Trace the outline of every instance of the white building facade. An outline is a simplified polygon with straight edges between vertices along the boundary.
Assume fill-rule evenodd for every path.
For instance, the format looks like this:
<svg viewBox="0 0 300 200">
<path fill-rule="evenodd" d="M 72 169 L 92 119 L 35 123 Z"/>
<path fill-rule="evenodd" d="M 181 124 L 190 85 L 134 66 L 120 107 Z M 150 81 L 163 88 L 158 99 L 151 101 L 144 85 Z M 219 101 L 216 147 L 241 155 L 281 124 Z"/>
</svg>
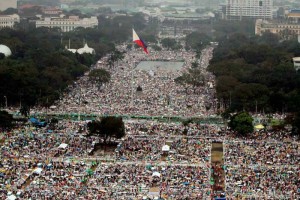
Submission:
<svg viewBox="0 0 300 200">
<path fill-rule="evenodd" d="M 36 23 L 36 28 L 41 27 L 55 28 L 59 28 L 64 32 L 68 32 L 73 30 L 79 27 L 86 28 L 90 28 L 97 27 L 98 25 L 98 21 L 97 17 L 85 18 L 81 19 L 77 16 L 71 16 L 68 18 L 61 18 L 63 17 L 58 18 L 54 18 L 46 17 L 45 19 L 37 20 Z"/>
<path fill-rule="evenodd" d="M 285 38 L 292 38 L 297 36 L 298 34 L 300 37 L 300 24 L 291 23 L 283 22 L 282 23 L 259 19 L 257 19 L 255 25 L 255 34 L 260 36 L 265 32 L 270 32 L 274 34 L 276 34 Z"/>
<path fill-rule="evenodd" d="M 13 28 L 15 24 L 15 23 L 19 23 L 20 22 L 20 18 L 19 15 L 15 14 L 13 15 L 0 15 L 0 28 L 4 28 L 6 27 Z"/>
<path fill-rule="evenodd" d="M 297 71 L 299 71 L 300 69 L 300 57 L 294 57 L 293 60 L 294 66 Z"/>
<path fill-rule="evenodd" d="M 273 17 L 273 0 L 227 0 L 226 9 L 226 18 L 229 20 L 241 20 L 245 18 L 267 19 L 272 19 Z"/>
</svg>

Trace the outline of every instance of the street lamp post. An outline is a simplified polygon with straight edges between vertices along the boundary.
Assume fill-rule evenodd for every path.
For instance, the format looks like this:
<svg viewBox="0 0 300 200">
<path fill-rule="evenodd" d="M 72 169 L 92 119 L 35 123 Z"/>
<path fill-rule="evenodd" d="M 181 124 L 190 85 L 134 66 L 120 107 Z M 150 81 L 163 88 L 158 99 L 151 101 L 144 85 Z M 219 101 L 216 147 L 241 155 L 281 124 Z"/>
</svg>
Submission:
<svg viewBox="0 0 300 200">
<path fill-rule="evenodd" d="M 7 98 L 8 97 L 4 96 L 5 100 L 5 108 L 7 108 Z"/>
<path fill-rule="evenodd" d="M 133 55 L 133 61 L 131 73 L 131 107 L 135 106 L 133 105 L 134 103 L 134 75 L 133 75 L 135 67 L 135 62 L 134 58 L 135 58 Z"/>
</svg>

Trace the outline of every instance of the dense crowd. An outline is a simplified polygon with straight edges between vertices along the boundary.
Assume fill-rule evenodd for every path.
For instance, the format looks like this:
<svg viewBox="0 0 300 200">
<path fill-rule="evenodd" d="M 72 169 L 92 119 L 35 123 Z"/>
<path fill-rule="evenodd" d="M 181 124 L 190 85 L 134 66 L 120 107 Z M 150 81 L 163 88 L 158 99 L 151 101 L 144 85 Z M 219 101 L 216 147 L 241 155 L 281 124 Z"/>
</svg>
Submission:
<svg viewBox="0 0 300 200">
<path fill-rule="evenodd" d="M 11 192 L 21 199 L 53 199 L 62 197 L 82 199 L 141 199 L 145 196 L 158 196 L 170 199 L 182 199 L 186 198 L 197 199 L 208 199 L 212 192 L 211 180 L 215 181 L 214 188 L 222 190 L 222 183 L 221 170 L 224 169 L 226 173 L 225 186 L 226 196 L 230 199 L 245 197 L 256 199 L 267 198 L 290 198 L 295 199 L 299 193 L 300 186 L 299 179 L 300 172 L 299 165 L 299 142 L 285 132 L 259 131 L 254 133 L 250 136 L 238 138 L 231 132 L 217 125 L 210 125 L 171 123 L 141 120 L 130 120 L 125 122 L 126 136 L 120 140 L 112 154 L 111 162 L 89 154 L 94 147 L 95 138 L 86 139 L 86 121 L 77 122 L 64 120 L 59 122 L 56 128 L 51 132 L 45 128 L 32 128 L 26 127 L 6 133 L 5 142 L 1 149 L 0 176 L 0 197 L 4 198 Z M 224 165 L 220 164 L 211 166 L 210 162 L 211 156 L 211 145 L 213 141 L 224 142 Z M 68 144 L 64 149 L 60 149 L 61 144 Z M 170 148 L 166 151 L 162 150 L 165 145 Z"/>
<path fill-rule="evenodd" d="M 262 132 L 257 132 L 246 138 L 234 138 L 230 135 L 224 143 L 224 154 L 226 177 L 226 188 L 227 196 L 233 199 L 240 197 L 245 197 L 257 199 L 297 199 L 300 194 L 300 183 L 299 179 L 300 173 L 300 145 L 299 141 L 296 141 L 296 137 L 292 137 L 287 132 L 279 131 L 260 131 Z"/>
<path fill-rule="evenodd" d="M 300 195 L 300 151 L 299 138 L 291 136 L 287 131 L 258 130 L 248 136 L 238 136 L 225 127 L 217 124 L 207 124 L 163 122 L 147 120 L 131 120 L 125 121 L 126 137 L 113 141 L 118 144 L 111 150 L 98 150 L 95 144 L 102 141 L 95 137 L 87 137 L 87 121 L 77 121 L 61 120 L 52 128 L 38 128 L 25 126 L 2 134 L 0 152 L 0 200 L 14 195 L 19 199 L 113 199 L 151 199 L 160 197 L 166 199 L 209 199 L 213 196 L 224 196 L 228 199 L 246 198 L 251 199 L 297 199 Z M 75 82 L 58 102 L 51 108 L 53 113 L 73 113 L 152 116 L 206 116 L 214 114 L 214 77 L 205 70 L 212 55 L 213 47 L 202 50 L 201 59 L 197 61 L 193 52 L 183 50 L 176 52 L 165 50 L 145 55 L 133 50 L 127 52 L 124 59 L 111 68 L 107 67 L 105 57 L 95 68 L 106 68 L 112 73 L 112 81 L 101 88 L 90 82 L 87 75 Z M 194 92 L 192 88 L 185 89 L 182 85 L 175 84 L 174 79 L 191 67 L 193 61 L 199 62 L 208 83 Z M 144 60 L 184 60 L 182 70 L 164 69 L 162 65 L 150 70 L 133 69 L 133 66 Z M 223 143 L 224 163 L 211 164 L 211 151 L 213 142 Z M 142 92 L 135 92 L 138 86 L 142 87 Z M 207 108 L 206 102 L 211 102 L 211 109 Z M 118 50 L 125 50 L 126 46 L 120 46 Z M 276 118 L 283 118 L 279 114 Z"/>
<path fill-rule="evenodd" d="M 202 55 L 200 61 L 195 58 L 195 53 L 183 50 L 177 52 L 166 50 L 159 52 L 154 52 L 146 55 L 138 50 L 127 51 L 124 59 L 117 62 L 115 67 L 108 69 L 105 58 L 97 64 L 96 68 L 104 68 L 110 71 L 111 75 L 111 81 L 100 89 L 96 84 L 91 83 L 87 75 L 83 77 L 75 83 L 59 102 L 54 106 L 52 112 L 59 113 L 72 113 L 126 115 L 151 116 L 204 116 L 213 114 L 213 108 L 211 103 L 211 109 L 207 110 L 205 104 L 215 102 L 213 86 L 214 82 L 213 76 L 205 70 L 212 56 L 213 47 L 208 47 L 202 51 Z M 191 62 L 198 62 L 205 75 L 206 83 L 204 87 L 198 87 L 196 94 L 191 86 L 187 88 L 175 83 L 174 79 L 178 77 L 192 65 Z M 173 69 L 172 67 L 166 68 L 163 63 L 159 65 L 154 69 L 143 70 L 138 68 L 133 69 L 133 65 L 138 65 L 140 61 L 162 60 L 167 60 L 180 61 L 184 60 L 182 68 L 179 70 Z M 125 46 L 118 46 L 121 51 L 126 51 Z M 138 86 L 142 87 L 142 92 L 136 92 Z"/>
<path fill-rule="evenodd" d="M 125 121 L 127 136 L 121 140 L 115 151 L 115 156 L 111 163 L 89 154 L 94 147 L 94 138 L 86 140 L 86 122 L 77 122 L 64 120 L 59 122 L 55 129 L 51 131 L 47 128 L 22 127 L 5 134 L 5 144 L 1 147 L 0 176 L 0 197 L 4 198 L 11 192 L 21 199 L 55 199 L 60 198 L 75 199 L 115 199 L 117 194 L 119 199 L 128 199 L 143 195 L 149 196 L 149 188 L 159 188 L 160 193 L 154 192 L 152 196 L 162 196 L 174 199 L 187 197 L 192 194 L 193 199 L 204 198 L 210 194 L 209 175 L 210 141 L 206 139 L 203 126 L 191 124 L 187 127 L 189 135 L 183 135 L 181 131 L 182 125 L 174 123 L 170 124 L 152 121 Z M 165 153 L 161 148 L 167 144 L 171 148 Z M 137 184 L 147 189 L 142 191 L 135 185 Z M 67 144 L 64 148 L 60 149 L 61 144 Z M 198 139 L 192 138 L 192 135 L 197 135 Z M 93 165 L 97 166 L 93 170 Z M 205 127 L 213 128 L 207 125 Z"/>
</svg>

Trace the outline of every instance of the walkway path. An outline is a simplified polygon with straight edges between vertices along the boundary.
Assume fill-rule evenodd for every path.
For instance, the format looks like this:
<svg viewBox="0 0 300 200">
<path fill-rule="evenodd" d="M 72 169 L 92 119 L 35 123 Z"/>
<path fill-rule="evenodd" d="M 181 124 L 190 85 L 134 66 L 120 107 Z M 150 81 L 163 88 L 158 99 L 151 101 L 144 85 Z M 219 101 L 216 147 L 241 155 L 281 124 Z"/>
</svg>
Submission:
<svg viewBox="0 0 300 200">
<path fill-rule="evenodd" d="M 225 191 L 225 178 L 223 150 L 223 143 L 212 142 L 211 159 L 211 177 L 212 191 L 213 197 L 224 197 Z"/>
</svg>

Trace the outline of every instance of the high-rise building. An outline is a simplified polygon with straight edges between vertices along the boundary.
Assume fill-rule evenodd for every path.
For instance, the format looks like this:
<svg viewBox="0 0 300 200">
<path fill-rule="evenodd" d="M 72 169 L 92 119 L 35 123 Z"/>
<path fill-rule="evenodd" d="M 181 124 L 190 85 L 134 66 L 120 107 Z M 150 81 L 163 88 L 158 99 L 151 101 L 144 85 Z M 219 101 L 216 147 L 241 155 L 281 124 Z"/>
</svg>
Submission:
<svg viewBox="0 0 300 200">
<path fill-rule="evenodd" d="M 0 10 L 3 11 L 7 9 L 8 8 L 17 8 L 17 0 L 0 0 Z"/>
<path fill-rule="evenodd" d="M 227 0 L 226 9 L 226 18 L 229 20 L 241 20 L 245 18 L 251 18 L 258 19 L 256 18 L 265 19 L 272 19 L 273 14 L 272 9 L 273 11 L 273 0 Z"/>
</svg>

